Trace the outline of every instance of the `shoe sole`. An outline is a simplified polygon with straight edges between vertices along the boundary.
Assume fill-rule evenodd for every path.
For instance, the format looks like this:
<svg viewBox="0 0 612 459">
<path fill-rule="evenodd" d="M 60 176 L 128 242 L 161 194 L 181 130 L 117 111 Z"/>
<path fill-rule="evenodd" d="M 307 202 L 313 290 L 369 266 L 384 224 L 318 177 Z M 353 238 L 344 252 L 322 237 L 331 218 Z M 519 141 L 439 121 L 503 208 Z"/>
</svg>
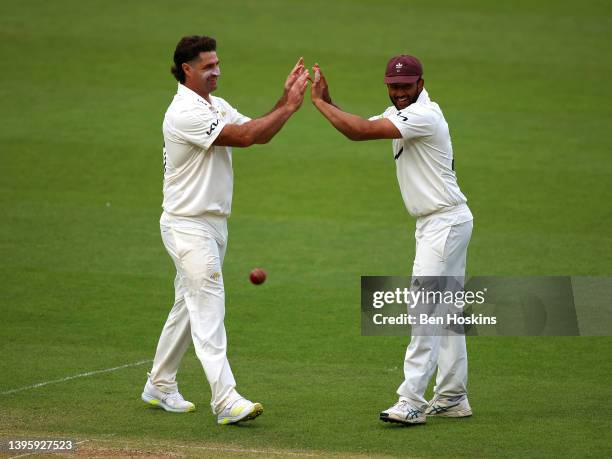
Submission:
<svg viewBox="0 0 612 459">
<path fill-rule="evenodd" d="M 472 416 L 472 411 L 470 410 L 455 410 L 457 411 L 453 411 L 438 413 L 426 414 L 427 417 L 451 417 L 455 418 L 468 417 Z"/>
<path fill-rule="evenodd" d="M 381 413 L 379 416 L 379 419 L 384 422 L 394 423 L 399 424 L 406 425 L 406 426 L 423 424 L 427 423 L 425 418 L 420 419 L 418 418 L 415 420 L 404 420 L 392 417 L 385 413 Z"/>
<path fill-rule="evenodd" d="M 195 412 L 195 405 L 192 404 L 192 406 L 185 410 L 176 409 L 169 406 L 162 401 L 151 396 L 151 395 L 142 392 L 141 398 L 145 403 L 156 408 L 160 408 L 166 411 L 176 413 Z"/>
<path fill-rule="evenodd" d="M 241 418 L 237 419 L 233 419 L 227 417 L 218 422 L 219 425 L 223 425 L 234 424 L 245 421 L 253 420 L 259 416 L 263 413 L 263 406 L 259 403 L 254 403 L 254 405 L 250 412 L 245 416 Z"/>
</svg>

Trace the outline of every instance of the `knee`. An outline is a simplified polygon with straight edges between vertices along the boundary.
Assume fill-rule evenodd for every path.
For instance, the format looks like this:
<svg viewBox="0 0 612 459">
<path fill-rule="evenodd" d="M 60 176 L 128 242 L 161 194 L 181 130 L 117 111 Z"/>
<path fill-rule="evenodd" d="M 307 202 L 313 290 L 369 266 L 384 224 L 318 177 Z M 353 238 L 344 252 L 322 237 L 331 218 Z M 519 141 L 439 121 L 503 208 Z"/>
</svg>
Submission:
<svg viewBox="0 0 612 459">
<path fill-rule="evenodd" d="M 224 288 L 223 279 L 220 271 L 214 271 L 212 274 L 204 273 L 197 275 L 184 275 L 182 280 L 186 290 L 186 294 L 190 296 L 199 295 L 212 295 L 220 298 L 224 298 Z"/>
</svg>

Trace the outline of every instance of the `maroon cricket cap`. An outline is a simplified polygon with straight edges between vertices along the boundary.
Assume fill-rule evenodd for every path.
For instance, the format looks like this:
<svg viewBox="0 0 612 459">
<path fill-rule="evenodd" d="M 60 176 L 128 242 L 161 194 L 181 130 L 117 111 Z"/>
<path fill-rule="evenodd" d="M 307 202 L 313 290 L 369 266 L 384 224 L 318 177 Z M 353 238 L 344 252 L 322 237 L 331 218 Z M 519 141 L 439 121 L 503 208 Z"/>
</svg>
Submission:
<svg viewBox="0 0 612 459">
<path fill-rule="evenodd" d="M 416 57 L 408 55 L 400 55 L 390 59 L 387 65 L 384 80 L 385 84 L 400 83 L 413 83 L 419 80 L 423 73 L 421 62 Z"/>
</svg>

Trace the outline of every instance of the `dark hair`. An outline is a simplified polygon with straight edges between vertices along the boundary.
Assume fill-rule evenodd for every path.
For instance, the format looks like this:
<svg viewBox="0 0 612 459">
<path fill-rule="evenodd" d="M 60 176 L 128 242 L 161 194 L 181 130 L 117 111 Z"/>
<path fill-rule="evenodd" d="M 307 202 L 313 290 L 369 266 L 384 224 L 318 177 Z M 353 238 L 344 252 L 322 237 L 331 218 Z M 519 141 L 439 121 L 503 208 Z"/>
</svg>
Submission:
<svg viewBox="0 0 612 459">
<path fill-rule="evenodd" d="M 195 35 L 183 37 L 177 44 L 174 54 L 174 64 L 171 69 L 171 72 L 178 81 L 182 83 L 185 83 L 185 74 L 182 68 L 182 64 L 191 61 L 199 56 L 200 52 L 216 51 L 216 41 L 213 37 Z"/>
</svg>

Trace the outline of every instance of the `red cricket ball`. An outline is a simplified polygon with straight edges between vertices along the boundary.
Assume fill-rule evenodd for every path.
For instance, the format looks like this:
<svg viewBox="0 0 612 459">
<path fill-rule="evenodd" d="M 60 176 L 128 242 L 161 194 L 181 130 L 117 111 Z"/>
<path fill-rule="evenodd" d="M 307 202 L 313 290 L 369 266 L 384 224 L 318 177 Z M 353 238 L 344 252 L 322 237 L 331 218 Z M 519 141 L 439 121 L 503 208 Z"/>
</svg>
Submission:
<svg viewBox="0 0 612 459">
<path fill-rule="evenodd" d="M 256 285 L 262 284 L 266 280 L 267 274 L 263 269 L 259 268 L 254 268 L 250 273 L 249 280 L 250 278 L 251 283 L 255 284 Z"/>
</svg>

